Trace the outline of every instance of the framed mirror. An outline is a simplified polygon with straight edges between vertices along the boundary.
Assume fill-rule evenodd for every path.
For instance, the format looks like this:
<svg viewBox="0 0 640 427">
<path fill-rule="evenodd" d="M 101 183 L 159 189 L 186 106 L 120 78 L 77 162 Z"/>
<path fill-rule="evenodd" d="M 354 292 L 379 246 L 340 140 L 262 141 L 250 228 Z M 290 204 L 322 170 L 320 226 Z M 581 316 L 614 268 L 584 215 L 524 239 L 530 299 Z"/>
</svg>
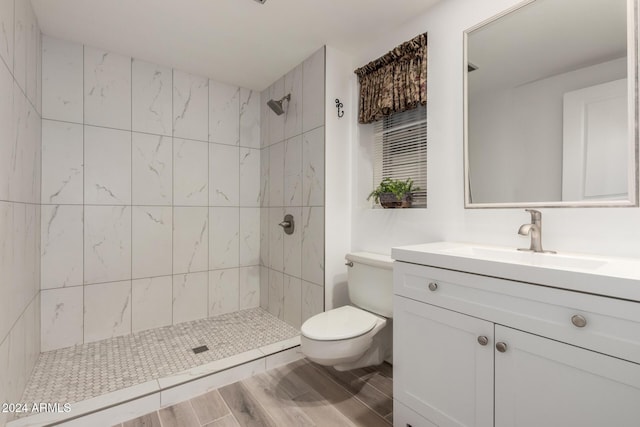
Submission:
<svg viewBox="0 0 640 427">
<path fill-rule="evenodd" d="M 464 35 L 464 124 L 465 208 L 510 207 L 622 206 L 638 206 L 638 87 L 637 0 L 529 0 L 466 31 Z"/>
</svg>

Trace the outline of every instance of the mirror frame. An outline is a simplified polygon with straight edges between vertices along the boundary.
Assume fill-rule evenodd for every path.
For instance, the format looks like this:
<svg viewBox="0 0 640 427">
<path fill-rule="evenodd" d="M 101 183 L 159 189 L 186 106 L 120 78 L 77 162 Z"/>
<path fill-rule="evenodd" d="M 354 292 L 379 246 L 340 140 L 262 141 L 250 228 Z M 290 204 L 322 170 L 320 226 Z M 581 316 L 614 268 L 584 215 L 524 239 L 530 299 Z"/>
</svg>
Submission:
<svg viewBox="0 0 640 427">
<path fill-rule="evenodd" d="M 629 174 L 628 191 L 629 196 L 627 200 L 597 201 L 564 201 L 542 202 L 496 202 L 474 203 L 470 202 L 470 191 L 468 153 L 468 117 L 469 113 L 468 98 L 468 37 L 470 33 L 513 12 L 540 0 L 526 0 L 463 31 L 463 101 L 464 175 L 464 209 L 496 208 L 561 207 L 638 207 L 639 197 L 638 193 L 639 181 L 639 125 L 640 121 L 639 112 L 639 74 L 638 58 L 640 57 L 638 35 L 638 26 L 640 19 L 638 3 L 640 0 L 626 0 L 627 6 L 627 61 L 628 93 L 634 95 L 629 101 L 628 121 L 629 137 L 629 150 L 628 167 L 634 170 L 634 174 Z"/>
</svg>

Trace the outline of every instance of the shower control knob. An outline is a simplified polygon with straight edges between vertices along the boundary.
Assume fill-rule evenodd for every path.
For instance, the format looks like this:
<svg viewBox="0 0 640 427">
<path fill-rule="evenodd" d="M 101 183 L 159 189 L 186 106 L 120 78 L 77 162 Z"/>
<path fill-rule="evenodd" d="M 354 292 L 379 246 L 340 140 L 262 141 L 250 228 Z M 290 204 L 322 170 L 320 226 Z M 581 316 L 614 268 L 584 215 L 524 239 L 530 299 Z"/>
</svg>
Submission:
<svg viewBox="0 0 640 427">
<path fill-rule="evenodd" d="M 278 225 L 282 227 L 285 233 L 289 235 L 293 234 L 295 227 L 294 219 L 292 215 L 288 214 L 284 216 L 284 220 L 278 224 Z"/>
<path fill-rule="evenodd" d="M 438 284 L 435 282 L 430 282 L 428 285 L 429 290 L 432 291 L 436 291 L 438 288 Z"/>
<path fill-rule="evenodd" d="M 507 344 L 503 342 L 500 342 L 496 343 L 496 348 L 499 352 L 503 353 L 507 351 Z"/>
<path fill-rule="evenodd" d="M 486 336 L 479 336 L 477 339 L 478 343 L 483 346 L 485 346 L 487 345 L 489 340 L 488 339 Z"/>
<path fill-rule="evenodd" d="M 585 327 L 587 323 L 587 321 L 585 317 L 581 315 L 574 315 L 571 317 L 571 321 L 574 326 L 581 328 Z"/>
</svg>

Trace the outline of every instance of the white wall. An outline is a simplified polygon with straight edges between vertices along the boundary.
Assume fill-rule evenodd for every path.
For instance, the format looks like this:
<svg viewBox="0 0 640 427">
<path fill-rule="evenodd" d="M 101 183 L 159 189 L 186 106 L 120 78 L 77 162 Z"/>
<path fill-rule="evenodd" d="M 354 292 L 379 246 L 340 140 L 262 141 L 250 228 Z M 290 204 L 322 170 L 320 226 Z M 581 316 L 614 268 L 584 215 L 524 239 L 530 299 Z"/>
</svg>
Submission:
<svg viewBox="0 0 640 427">
<path fill-rule="evenodd" d="M 40 352 L 40 237 L 41 111 L 41 64 L 40 57 L 41 33 L 35 16 L 28 0 L 0 1 L 0 403 L 19 402 L 28 378 Z M 0 426 L 4 425 L 13 415 L 0 410 Z"/>
<path fill-rule="evenodd" d="M 469 99 L 469 130 L 473 137 L 469 141 L 469 158 L 472 177 L 472 195 L 474 203 L 530 202 L 562 201 L 563 113 L 563 95 L 568 92 L 627 77 L 626 57 L 611 61 L 552 76 L 515 87 L 495 88 L 489 91 L 475 91 Z M 469 78 L 472 86 L 473 72 Z M 503 176 L 509 176 L 510 180 L 504 180 Z"/>
<path fill-rule="evenodd" d="M 439 3 L 428 12 L 387 35 L 384 40 L 375 40 L 355 58 L 355 66 L 360 66 L 422 32 L 428 32 L 428 209 L 393 210 L 371 209 L 365 198 L 371 187 L 371 143 L 367 126 L 359 125 L 354 142 L 353 176 L 354 188 L 352 200 L 352 249 L 389 253 L 391 247 L 440 240 L 452 240 L 478 242 L 516 247 L 528 246 L 527 238 L 517 235 L 518 226 L 529 221 L 529 215 L 521 209 L 464 209 L 463 170 L 463 53 L 463 31 L 518 3 L 516 0 L 448 0 Z M 636 208 L 555 208 L 543 209 L 544 239 L 545 248 L 563 251 L 598 253 L 623 256 L 640 256 L 640 211 Z M 352 102 L 354 111 L 356 99 L 354 95 Z"/>
<path fill-rule="evenodd" d="M 351 224 L 348 219 L 351 214 L 352 183 L 350 169 L 353 159 L 352 146 L 350 142 L 357 118 L 353 113 L 352 97 L 354 88 L 353 81 L 353 58 L 333 47 L 327 46 L 326 61 L 327 65 L 325 106 L 326 128 L 326 145 L 325 149 L 327 168 L 325 183 L 326 188 L 325 209 L 325 311 L 348 303 L 347 284 L 347 270 L 344 257 L 351 249 Z M 343 118 L 338 116 L 335 100 L 339 98 L 343 105 Z"/>
<path fill-rule="evenodd" d="M 103 50 L 46 37 L 43 46 L 42 320 L 42 347 L 44 351 L 259 306 L 260 150 L 260 93 Z"/>
</svg>

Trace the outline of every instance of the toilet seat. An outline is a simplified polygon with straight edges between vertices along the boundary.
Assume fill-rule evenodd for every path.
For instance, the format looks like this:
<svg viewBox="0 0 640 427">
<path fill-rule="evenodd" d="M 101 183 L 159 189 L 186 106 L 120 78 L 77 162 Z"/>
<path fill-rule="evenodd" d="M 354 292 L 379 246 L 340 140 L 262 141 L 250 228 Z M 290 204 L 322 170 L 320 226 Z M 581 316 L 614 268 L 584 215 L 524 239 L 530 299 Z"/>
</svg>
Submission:
<svg viewBox="0 0 640 427">
<path fill-rule="evenodd" d="M 356 337 L 365 334 L 373 329 L 376 325 L 379 318 L 368 312 L 352 306 L 344 306 L 317 314 L 309 319 L 302 325 L 301 330 L 302 335 L 313 340 L 323 341 L 344 340 Z"/>
</svg>

